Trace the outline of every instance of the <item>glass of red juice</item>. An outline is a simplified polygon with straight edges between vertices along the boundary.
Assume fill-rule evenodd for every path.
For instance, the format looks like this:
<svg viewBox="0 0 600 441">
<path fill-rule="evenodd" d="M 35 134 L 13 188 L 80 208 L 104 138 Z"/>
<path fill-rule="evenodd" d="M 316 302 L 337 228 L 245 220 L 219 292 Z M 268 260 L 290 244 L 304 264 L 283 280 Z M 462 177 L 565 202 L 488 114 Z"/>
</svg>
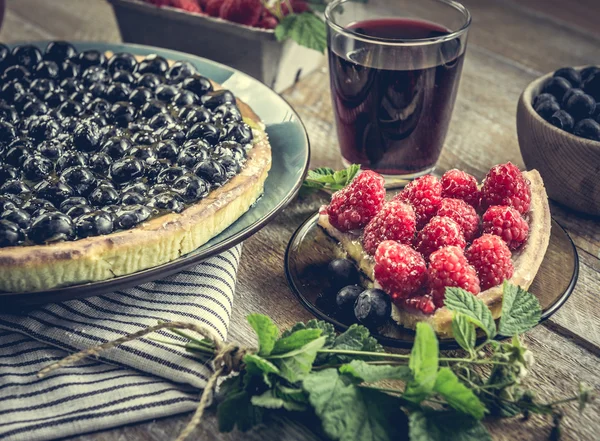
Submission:
<svg viewBox="0 0 600 441">
<path fill-rule="evenodd" d="M 467 34 L 471 19 L 469 12 L 462 4 L 449 0 L 333 0 L 325 11 L 328 31 L 328 50 L 331 91 L 338 138 L 343 160 L 346 164 L 355 163 L 383 174 L 389 187 L 400 186 L 433 170 L 441 152 L 448 128 L 459 84 L 467 41 Z"/>
</svg>

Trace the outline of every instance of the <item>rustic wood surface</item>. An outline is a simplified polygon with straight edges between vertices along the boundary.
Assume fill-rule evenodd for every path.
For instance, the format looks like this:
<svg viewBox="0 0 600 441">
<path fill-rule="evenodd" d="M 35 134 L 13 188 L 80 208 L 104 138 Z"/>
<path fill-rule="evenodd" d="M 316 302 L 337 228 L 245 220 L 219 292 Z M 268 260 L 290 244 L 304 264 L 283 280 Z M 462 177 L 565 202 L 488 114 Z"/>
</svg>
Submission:
<svg viewBox="0 0 600 441">
<path fill-rule="evenodd" d="M 541 74 L 568 65 L 600 64 L 600 5 L 597 0 L 464 0 L 474 17 L 460 90 L 445 147 L 437 171 L 457 167 L 482 178 L 491 165 L 509 160 L 523 167 L 516 134 L 515 111 L 519 94 L 528 83 Z M 528 381 L 545 398 L 568 395 L 575 390 L 578 379 L 600 390 L 600 324 L 598 290 L 600 286 L 600 223 L 598 219 L 578 214 L 552 203 L 552 214 L 568 231 L 576 244 L 580 258 L 580 278 L 572 296 L 562 309 L 549 320 L 526 335 L 525 340 L 537 359 Z M 268 313 L 281 328 L 312 317 L 289 292 L 283 271 L 283 253 L 289 239 L 296 227 L 325 201 L 321 195 L 296 201 L 268 226 L 245 243 L 244 254 L 260 257 L 242 260 L 229 339 L 249 344 L 255 343 L 244 318 L 250 312 Z M 120 36 L 111 7 L 104 0 L 7 0 L 7 10 L 0 36 L 2 42 L 47 39 L 89 40 L 119 42 Z M 299 113 L 307 128 L 312 146 L 311 166 L 341 167 L 329 98 L 327 72 L 325 66 L 283 94 Z M 273 420 L 264 427 L 246 434 L 218 434 L 214 413 L 209 413 L 197 439 L 234 440 L 314 440 L 319 438 L 310 427 L 284 419 Z M 183 427 L 189 415 L 182 415 L 72 438 L 81 441 L 116 440 L 168 440 Z M 565 440 L 596 440 L 600 431 L 600 404 L 597 400 L 585 414 L 578 416 L 575 406 L 569 406 L 563 433 Z M 495 440 L 546 440 L 550 428 L 537 417 L 528 421 L 494 422 L 489 425 Z"/>
</svg>

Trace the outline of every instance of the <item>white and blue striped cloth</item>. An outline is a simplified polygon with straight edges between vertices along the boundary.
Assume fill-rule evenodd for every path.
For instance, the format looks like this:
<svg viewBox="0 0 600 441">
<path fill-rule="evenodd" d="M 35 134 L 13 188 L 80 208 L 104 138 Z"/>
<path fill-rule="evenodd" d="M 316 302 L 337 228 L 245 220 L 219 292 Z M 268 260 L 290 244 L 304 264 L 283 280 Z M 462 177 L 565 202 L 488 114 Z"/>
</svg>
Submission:
<svg viewBox="0 0 600 441">
<path fill-rule="evenodd" d="M 96 359 L 88 359 L 56 371 L 39 380 L 36 375 L 40 369 L 76 351 L 117 338 L 163 321 L 189 321 L 203 324 L 213 329 L 221 338 L 226 339 L 241 249 L 241 244 L 188 270 L 162 280 L 100 296 L 39 307 L 23 316 L 0 314 L 0 441 L 30 441 L 55 439 L 179 413 L 194 409 L 211 370 L 210 366 L 201 364 L 182 349 L 154 341 L 147 337 L 104 352 Z M 155 336 L 161 339 L 180 343 L 185 340 L 167 331 L 159 331 Z"/>
</svg>

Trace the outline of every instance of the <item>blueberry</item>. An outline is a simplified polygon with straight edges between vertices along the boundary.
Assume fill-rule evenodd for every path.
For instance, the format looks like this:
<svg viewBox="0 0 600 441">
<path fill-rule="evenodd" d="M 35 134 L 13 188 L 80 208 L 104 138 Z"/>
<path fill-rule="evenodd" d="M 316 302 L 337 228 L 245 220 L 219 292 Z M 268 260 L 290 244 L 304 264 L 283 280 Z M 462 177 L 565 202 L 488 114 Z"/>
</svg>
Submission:
<svg viewBox="0 0 600 441">
<path fill-rule="evenodd" d="M 113 218 L 110 214 L 102 211 L 97 211 L 81 215 L 75 219 L 75 226 L 78 238 L 84 238 L 92 236 L 104 235 L 112 233 L 114 229 Z"/>
<path fill-rule="evenodd" d="M 62 133 L 62 128 L 60 124 L 50 116 L 41 116 L 34 121 L 29 129 L 29 136 L 38 142 L 47 141 L 52 140 Z"/>
<path fill-rule="evenodd" d="M 28 92 L 24 92 L 26 93 L 19 93 L 14 96 L 14 98 L 13 102 L 14 106 L 18 111 L 22 111 L 25 106 L 32 102 L 38 101 L 37 97 L 32 93 Z"/>
<path fill-rule="evenodd" d="M 552 115 L 549 122 L 553 125 L 559 128 L 568 132 L 572 132 L 574 125 L 574 120 L 572 116 L 568 112 L 564 110 L 559 110 Z"/>
<path fill-rule="evenodd" d="M 59 207 L 61 212 L 62 212 L 66 213 L 69 209 L 75 206 L 83 205 L 87 205 L 87 200 L 83 197 L 69 197 L 62 202 Z"/>
<path fill-rule="evenodd" d="M 206 108 L 210 109 L 214 109 L 219 106 L 223 104 L 230 103 L 235 104 L 236 100 L 233 94 L 228 90 L 217 90 L 204 94 L 201 98 L 202 103 Z"/>
<path fill-rule="evenodd" d="M 148 185 L 145 183 L 141 181 L 137 181 L 137 182 L 126 184 L 122 189 L 123 193 L 123 197 L 125 194 L 129 192 L 136 193 L 141 195 L 145 195 L 148 191 Z"/>
<path fill-rule="evenodd" d="M 217 186 L 221 185 L 227 181 L 228 177 L 226 171 L 222 165 L 215 161 L 207 159 L 199 162 L 194 166 L 193 171 L 197 176 L 203 178 L 212 185 Z"/>
<path fill-rule="evenodd" d="M 141 107 L 146 103 L 153 98 L 153 94 L 151 90 L 147 88 L 143 87 L 139 87 L 132 91 L 128 99 L 133 104 L 137 107 Z"/>
<path fill-rule="evenodd" d="M 1 72 L 9 66 L 12 61 L 12 56 L 10 52 L 10 49 L 4 44 L 0 43 L 0 72 Z"/>
<path fill-rule="evenodd" d="M 18 123 L 18 114 L 13 106 L 11 106 L 5 103 L 0 103 L 0 118 L 14 125 L 17 121 Z"/>
<path fill-rule="evenodd" d="M 28 233 L 28 238 L 38 244 L 48 243 L 66 240 L 71 240 L 75 238 L 75 231 L 73 223 L 70 217 L 64 214 L 55 212 L 43 214 L 34 220 Z"/>
<path fill-rule="evenodd" d="M 127 84 L 131 86 L 135 83 L 136 79 L 132 74 L 126 71 L 121 70 L 113 73 L 112 78 L 113 82 L 116 83 L 120 83 Z"/>
<path fill-rule="evenodd" d="M 360 294 L 357 299 L 354 308 L 354 313 L 359 322 L 365 326 L 371 328 L 375 328 L 381 326 L 389 319 L 391 312 L 391 301 L 389 296 L 383 291 L 379 289 L 367 289 Z"/>
<path fill-rule="evenodd" d="M 575 120 L 579 120 L 590 117 L 594 112 L 596 103 L 593 97 L 584 93 L 585 94 L 579 94 L 575 93 L 568 99 L 565 105 L 565 109 Z"/>
<path fill-rule="evenodd" d="M 596 66 L 589 66 L 581 70 L 580 74 L 581 76 L 582 82 L 585 82 L 590 75 L 594 73 L 600 72 L 600 67 Z"/>
<path fill-rule="evenodd" d="M 55 90 L 47 93 L 43 98 L 47 105 L 53 108 L 57 108 L 64 102 L 68 99 L 68 95 L 64 92 L 59 90 Z"/>
<path fill-rule="evenodd" d="M 173 192 L 167 191 L 168 192 L 163 192 L 152 197 L 150 199 L 147 204 L 149 207 L 161 210 L 166 210 L 170 212 L 178 213 L 184 210 L 185 207 L 183 199 L 177 194 Z"/>
<path fill-rule="evenodd" d="M 58 79 L 60 75 L 60 69 L 58 65 L 53 61 L 42 61 L 36 65 L 33 70 L 33 74 L 36 78 L 53 79 Z"/>
<path fill-rule="evenodd" d="M 210 184 L 201 178 L 191 174 L 185 174 L 174 181 L 172 188 L 178 194 L 188 203 L 200 200 L 208 195 L 210 188 Z"/>
<path fill-rule="evenodd" d="M 46 180 L 37 184 L 34 188 L 38 198 L 44 199 L 50 202 L 57 207 L 65 200 L 72 196 L 73 196 L 73 189 L 68 185 L 63 182 L 54 180 Z"/>
<path fill-rule="evenodd" d="M 38 116 L 43 115 L 49 112 L 48 106 L 44 103 L 40 101 L 31 101 L 23 106 L 22 113 L 23 117 Z"/>
<path fill-rule="evenodd" d="M 111 107 L 109 116 L 110 116 L 111 121 L 120 127 L 128 127 L 129 123 L 133 121 L 136 111 L 134 107 L 130 104 L 126 102 L 117 102 Z"/>
<path fill-rule="evenodd" d="M 561 101 L 566 91 L 572 87 L 571 83 L 567 80 L 561 77 L 552 77 L 545 81 L 542 89 L 542 93 L 549 93 L 554 96 L 555 96 L 558 101 Z"/>
<path fill-rule="evenodd" d="M 15 63 L 26 68 L 30 70 L 42 60 L 42 54 L 40 50 L 36 47 L 32 45 L 23 45 L 15 47 L 12 51 L 12 56 Z"/>
<path fill-rule="evenodd" d="M 177 61 L 169 68 L 165 74 L 166 81 L 172 84 L 179 83 L 187 78 L 192 76 L 196 74 L 196 70 L 194 66 L 190 63 L 186 61 Z"/>
<path fill-rule="evenodd" d="M 130 73 L 134 72 L 138 63 L 134 56 L 129 53 L 117 53 L 112 56 L 108 62 L 107 66 L 109 71 L 113 74 L 119 71 L 124 71 Z"/>
<path fill-rule="evenodd" d="M 37 217 L 42 214 L 48 212 L 57 212 L 56 208 L 50 201 L 40 198 L 31 198 L 21 207 L 30 214 L 32 218 Z"/>
<path fill-rule="evenodd" d="M 96 50 L 87 50 L 78 54 L 76 58 L 77 63 L 80 65 L 82 71 L 84 71 L 88 68 L 92 66 L 103 66 L 106 62 L 106 57 L 103 52 Z"/>
<path fill-rule="evenodd" d="M 162 159 L 157 161 L 152 164 L 150 164 L 146 167 L 145 176 L 149 184 L 152 185 L 156 184 L 157 179 L 159 174 L 165 169 L 170 167 L 170 162 Z"/>
<path fill-rule="evenodd" d="M 141 109 L 141 113 L 143 117 L 150 118 L 159 113 L 167 113 L 168 111 L 167 106 L 162 102 L 158 100 L 153 99 L 142 105 Z"/>
<path fill-rule="evenodd" d="M 22 199 L 15 195 L 9 194 L 0 195 L 0 213 L 12 209 L 16 209 L 22 205 Z"/>
<path fill-rule="evenodd" d="M 364 290 L 361 286 L 355 285 L 349 285 L 339 290 L 336 296 L 336 304 L 340 313 L 345 315 L 346 314 L 350 315 L 354 310 L 354 306 L 359 296 Z"/>
<path fill-rule="evenodd" d="M 48 44 L 45 50 L 44 59 L 60 63 L 65 60 L 67 60 L 74 57 L 77 52 L 73 45 L 67 42 L 63 41 L 53 41 Z"/>
<path fill-rule="evenodd" d="M 22 244 L 25 238 L 25 235 L 22 229 L 16 224 L 7 220 L 3 219 L 0 222 L 0 247 L 5 247 L 16 246 Z"/>
<path fill-rule="evenodd" d="M 567 102 L 573 95 L 578 94 L 582 94 L 586 93 L 582 90 L 577 88 L 571 88 L 565 93 L 561 102 L 561 107 L 563 108 L 565 107 Z"/>
<path fill-rule="evenodd" d="M 122 200 L 121 202 L 126 205 L 143 204 L 145 200 L 145 197 L 141 194 L 137 192 L 133 191 L 127 191 L 122 194 Z"/>
<path fill-rule="evenodd" d="M 0 186 L 4 184 L 6 181 L 15 179 L 18 177 L 19 173 L 18 169 L 8 164 L 4 164 L 0 163 Z"/>
<path fill-rule="evenodd" d="M 350 285 L 355 285 L 359 284 L 359 274 L 353 262 L 347 259 L 338 258 L 333 260 L 329 263 L 327 268 L 328 278 L 332 290 L 336 292 L 340 290 L 342 287 Z"/>
<path fill-rule="evenodd" d="M 187 139 L 192 140 L 201 139 L 206 141 L 212 145 L 216 145 L 219 141 L 221 136 L 219 131 L 215 125 L 208 123 L 196 123 L 191 127 L 187 133 Z"/>
<path fill-rule="evenodd" d="M 5 211 L 1 214 L 0 218 L 14 223 L 18 225 L 21 228 L 25 230 L 29 227 L 31 222 L 31 218 L 30 214 L 26 211 L 18 208 L 13 208 L 15 209 L 10 209 Z"/>
<path fill-rule="evenodd" d="M 600 71 L 590 74 L 583 83 L 582 87 L 585 92 L 595 98 L 595 100 L 600 101 Z"/>
<path fill-rule="evenodd" d="M 84 94 L 83 97 L 89 97 L 85 100 L 84 104 L 89 103 L 92 99 L 97 98 L 101 98 L 105 97 L 108 86 L 106 83 L 96 82 L 89 86 L 88 93 Z"/>
<path fill-rule="evenodd" d="M 172 140 L 162 140 L 157 144 L 156 151 L 157 157 L 161 159 L 166 159 L 171 161 L 175 161 L 179 154 L 179 149 L 176 142 Z"/>
<path fill-rule="evenodd" d="M 107 70 L 100 66 L 90 66 L 83 71 L 81 76 L 83 83 L 89 86 L 98 83 L 106 83 L 110 81 L 111 77 Z"/>
<path fill-rule="evenodd" d="M 83 166 L 68 167 L 61 175 L 61 180 L 74 189 L 75 193 L 81 196 L 87 196 L 93 189 L 96 183 L 96 179 L 93 173 L 87 168 Z"/>
<path fill-rule="evenodd" d="M 200 76 L 195 76 L 184 79 L 181 85 L 181 87 L 194 93 L 199 97 L 201 97 L 207 93 L 213 91 L 213 87 L 211 83 L 207 78 Z"/>
<path fill-rule="evenodd" d="M 139 204 L 137 205 L 132 205 L 121 207 L 115 214 L 115 228 L 120 229 L 128 229 L 132 228 L 150 217 L 151 213 L 149 208 Z"/>
<path fill-rule="evenodd" d="M 161 171 L 158 175 L 156 181 L 159 184 L 171 184 L 186 173 L 186 169 L 182 167 L 170 167 Z"/>
<path fill-rule="evenodd" d="M 0 120 L 0 145 L 7 145 L 13 141 L 16 137 L 16 131 L 14 126 L 10 122 Z"/>
<path fill-rule="evenodd" d="M 131 89 L 127 84 L 123 83 L 114 83 L 107 87 L 105 94 L 105 98 L 109 101 L 113 103 L 120 101 L 127 101 L 131 93 Z"/>
<path fill-rule="evenodd" d="M 91 102 L 87 104 L 86 108 L 89 113 L 96 114 L 104 115 L 110 110 L 111 104 L 106 100 L 102 98 L 94 98 Z"/>
<path fill-rule="evenodd" d="M 179 153 L 177 159 L 177 163 L 182 166 L 188 167 L 192 167 L 200 161 L 206 160 L 208 157 L 208 145 L 204 146 L 200 143 L 190 144 L 186 143 L 187 146 L 184 146 Z"/>
<path fill-rule="evenodd" d="M 116 204 L 119 202 L 119 195 L 117 191 L 111 186 L 105 184 L 101 184 L 93 190 L 89 197 L 89 201 L 94 205 L 100 207 Z"/>
<path fill-rule="evenodd" d="M 152 73 L 158 75 L 164 75 L 169 68 L 168 63 L 166 59 L 160 56 L 155 54 L 149 55 L 137 65 L 136 72 L 140 74 Z"/>
<path fill-rule="evenodd" d="M 217 107 L 214 110 L 215 115 L 219 117 L 225 123 L 238 122 L 242 122 L 242 115 L 240 111 L 236 105 L 230 103 L 224 104 Z M 555 98 L 551 95 L 547 94 L 543 94 L 535 98 L 538 98 L 544 95 L 547 97 Z"/>
<path fill-rule="evenodd" d="M 247 144 L 251 142 L 253 138 L 252 130 L 247 124 L 242 122 L 242 123 L 229 123 L 226 130 L 225 139 L 235 141 L 241 144 Z"/>
<path fill-rule="evenodd" d="M 59 105 L 58 110 L 62 115 L 67 116 L 76 116 L 80 115 L 83 111 L 83 106 L 79 102 L 69 99 Z"/>
<path fill-rule="evenodd" d="M 64 212 L 66 214 L 73 219 L 74 219 L 85 214 L 92 212 L 94 210 L 89 205 L 85 205 L 81 204 L 83 205 L 78 205 L 72 206 Z"/>
<path fill-rule="evenodd" d="M 79 65 L 71 61 L 64 61 L 60 66 L 60 78 L 63 78 L 63 81 L 68 80 L 72 80 L 76 78 L 79 74 L 81 69 Z M 81 84 L 79 80 L 76 81 Z"/>
<path fill-rule="evenodd" d="M 191 105 L 197 103 L 199 100 L 198 96 L 192 92 L 187 90 L 182 90 L 177 93 L 173 98 L 173 103 L 177 106 L 182 106 Z"/>
<path fill-rule="evenodd" d="M 593 140 L 600 141 L 600 123 L 597 122 L 590 118 L 579 121 L 575 126 L 573 132 L 577 136 Z"/>
<path fill-rule="evenodd" d="M 146 73 L 140 76 L 139 76 L 136 82 L 136 86 L 145 88 L 153 90 L 161 83 L 160 78 L 156 75 L 152 73 Z"/>
<path fill-rule="evenodd" d="M 162 84 L 157 87 L 155 91 L 156 98 L 159 100 L 167 103 L 172 101 L 177 94 L 178 90 L 175 86 Z"/>
<path fill-rule="evenodd" d="M 134 180 L 143 176 L 145 170 L 143 162 L 138 159 L 129 157 L 115 161 L 110 167 L 110 174 L 113 181 L 120 184 Z"/>
<path fill-rule="evenodd" d="M 27 144 L 22 143 L 18 143 L 9 148 L 4 157 L 4 162 L 14 167 L 19 168 L 30 155 L 31 157 L 31 152 Z M 0 143 L 4 143 L 3 139 L 2 134 L 3 129 L 2 122 L 0 122 Z"/>
<path fill-rule="evenodd" d="M 85 86 L 83 84 L 79 79 L 75 78 L 67 78 L 63 80 L 62 80 L 60 84 L 60 87 L 66 92 L 71 93 L 78 92 L 84 90 Z"/>
<path fill-rule="evenodd" d="M 151 118 L 148 122 L 148 125 L 153 129 L 158 129 L 172 125 L 175 121 L 171 115 L 167 113 L 158 113 Z"/>
<path fill-rule="evenodd" d="M 149 145 L 153 144 L 157 141 L 152 133 L 153 132 L 145 131 L 140 131 L 136 133 L 131 137 L 131 142 L 134 144 L 145 145 Z"/>
<path fill-rule="evenodd" d="M 179 112 L 179 117 L 184 120 L 187 124 L 192 125 L 196 123 L 207 122 L 211 122 L 211 116 L 210 112 L 206 109 L 202 107 L 194 105 L 190 105 L 181 108 Z"/>
<path fill-rule="evenodd" d="M 56 170 L 59 174 L 64 170 L 70 167 L 81 165 L 87 165 L 89 160 L 88 155 L 84 153 L 76 151 L 67 151 L 57 160 L 56 165 Z"/>
<path fill-rule="evenodd" d="M 560 107 L 557 101 L 546 100 L 539 103 L 534 108 L 535 110 L 541 117 L 547 121 L 550 119 L 553 114 L 560 110 Z"/>
<path fill-rule="evenodd" d="M 172 140 L 177 146 L 181 146 L 185 142 L 186 138 L 186 133 L 178 126 L 172 126 L 170 127 L 164 127 L 163 129 L 159 130 L 158 134 L 161 140 Z"/>
<path fill-rule="evenodd" d="M 56 89 L 56 85 L 54 81 L 50 79 L 42 78 L 38 78 L 33 81 L 30 85 L 30 92 L 34 93 L 39 99 L 43 99 L 48 93 L 53 91 Z"/>
<path fill-rule="evenodd" d="M 45 178 L 52 172 L 54 168 L 54 164 L 48 159 L 42 156 L 38 155 L 34 155 L 27 158 L 24 162 L 22 166 L 23 173 L 26 179 L 33 181 L 39 181 Z"/>
<path fill-rule="evenodd" d="M 100 131 L 99 127 L 96 123 L 84 120 L 77 125 L 73 134 L 73 144 L 76 149 L 80 151 L 88 152 L 97 150 L 99 148 L 100 140 Z"/>
<path fill-rule="evenodd" d="M 581 76 L 578 71 L 571 67 L 565 67 L 558 70 L 554 72 L 553 77 L 561 77 L 569 81 L 573 87 L 578 87 L 581 83 Z"/>
<path fill-rule="evenodd" d="M 154 147 L 152 146 L 139 145 L 131 149 L 129 153 L 130 155 L 147 163 L 151 163 L 158 159 L 156 152 Z"/>
</svg>

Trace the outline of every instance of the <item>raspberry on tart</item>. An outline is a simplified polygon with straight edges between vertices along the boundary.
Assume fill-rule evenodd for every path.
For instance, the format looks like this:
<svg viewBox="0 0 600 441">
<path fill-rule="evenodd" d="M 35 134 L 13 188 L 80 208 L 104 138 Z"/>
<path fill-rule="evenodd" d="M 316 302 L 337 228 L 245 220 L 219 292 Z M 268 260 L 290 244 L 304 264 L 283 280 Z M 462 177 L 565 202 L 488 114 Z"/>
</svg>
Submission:
<svg viewBox="0 0 600 441">
<path fill-rule="evenodd" d="M 382 288 L 392 299 L 392 319 L 402 326 L 414 329 L 419 321 L 426 321 L 441 335 L 451 336 L 452 313 L 443 306 L 446 287 L 460 287 L 481 299 L 490 309 L 495 319 L 501 315 L 502 285 L 504 279 L 525 289 L 529 287 L 543 260 L 550 238 L 550 216 L 547 197 L 541 177 L 535 170 L 522 173 L 514 165 L 507 163 L 492 168 L 480 190 L 472 176 L 457 170 L 448 171 L 440 182 L 433 176 L 424 176 L 414 181 L 375 214 L 364 230 L 343 230 L 335 226 L 326 207 L 320 211 L 318 223 L 328 235 L 337 240 L 347 257 L 354 261 L 362 273 L 373 282 L 376 288 Z M 405 202 L 413 207 L 418 232 L 411 246 L 406 239 L 413 234 L 412 224 L 405 208 L 390 202 Z M 483 218 L 483 236 L 477 211 L 481 197 L 481 207 L 487 208 Z"/>
</svg>

